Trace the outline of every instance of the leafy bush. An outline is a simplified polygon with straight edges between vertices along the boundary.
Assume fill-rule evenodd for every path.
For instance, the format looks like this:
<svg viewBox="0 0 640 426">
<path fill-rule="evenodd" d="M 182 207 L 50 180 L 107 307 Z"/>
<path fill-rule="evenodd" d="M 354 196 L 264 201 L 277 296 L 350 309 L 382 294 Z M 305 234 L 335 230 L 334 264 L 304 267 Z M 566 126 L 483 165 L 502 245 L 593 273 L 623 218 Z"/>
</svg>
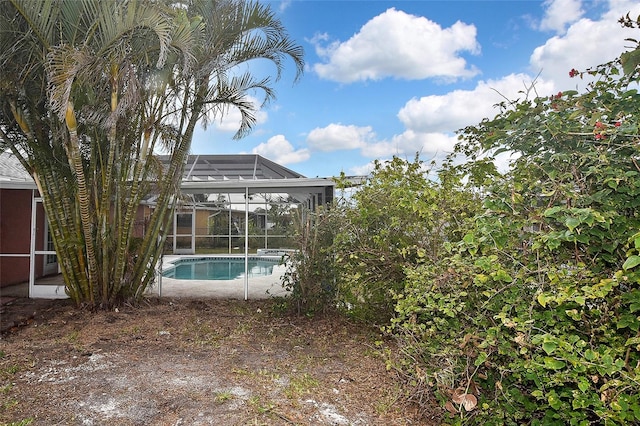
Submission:
<svg viewBox="0 0 640 426">
<path fill-rule="evenodd" d="M 597 278 L 581 264 L 550 266 L 543 271 L 505 261 L 505 257 L 489 250 L 483 255 L 469 253 L 478 249 L 478 244 L 469 238 L 453 248 L 451 257 L 436 265 L 424 264 L 409 270 L 406 291 L 397 295 L 397 315 L 387 329 L 397 337 L 400 350 L 398 356 L 391 365 L 411 385 L 414 400 L 421 402 L 430 391 L 460 420 L 466 419 L 491 424 L 518 424 L 528 419 L 534 424 L 590 424 L 607 419 L 622 425 L 640 420 L 640 405 L 637 397 L 640 393 L 640 346 L 638 312 L 640 308 L 640 274 L 628 272 L 617 272 L 610 278 Z M 454 404 L 456 392 L 477 396 L 478 404 L 467 410 Z"/>
<path fill-rule="evenodd" d="M 425 260 L 406 268 L 405 287 L 396 293 L 396 315 L 387 330 L 397 337 L 400 352 L 389 364 L 412 387 L 414 400 L 421 402 L 431 393 L 439 399 L 454 423 L 521 424 L 627 424 L 640 422 L 640 275 L 635 269 L 640 265 L 640 208 L 640 180 L 638 124 L 640 97 L 629 85 L 638 75 L 619 79 L 617 64 L 611 63 L 591 72 L 601 77 L 586 94 L 567 92 L 522 102 L 479 125 L 464 129 L 457 150 L 471 160 L 455 167 L 452 160 L 447 173 L 459 173 L 484 196 L 483 210 L 461 240 L 445 242 L 448 254 L 435 262 Z M 492 165 L 492 156 L 506 150 L 514 153 L 510 171 L 501 176 Z"/>
<path fill-rule="evenodd" d="M 314 283 L 322 282 L 321 266 L 332 265 L 328 276 L 335 278 L 335 301 L 351 316 L 379 324 L 387 322 L 385 330 L 397 340 L 397 351 L 389 352 L 388 366 L 408 385 L 410 399 L 420 404 L 431 404 L 434 396 L 443 407 L 443 420 L 452 423 L 540 425 L 640 424 L 640 113 L 640 96 L 637 91 L 639 55 L 635 54 L 586 72 L 599 77 L 585 94 L 569 91 L 504 105 L 498 116 L 462 130 L 456 151 L 435 178 L 429 180 L 429 171 L 417 158 L 413 163 L 396 158 L 376 165 L 371 177 L 346 204 L 339 205 L 331 222 L 322 223 L 323 235 L 331 235 L 331 248 L 314 252 L 336 260 L 319 266 L 308 256 L 303 268 Z M 494 157 L 504 152 L 511 153 L 509 172 L 499 173 Z M 571 76 L 583 75 L 571 69 Z"/>
<path fill-rule="evenodd" d="M 287 301 L 289 306 L 299 314 L 312 315 L 336 308 L 336 280 L 335 259 L 332 246 L 334 236 L 339 219 L 339 211 L 320 208 L 314 213 L 301 208 L 295 218 L 295 238 L 298 250 L 286 259 L 287 268 L 283 278 L 283 287 L 291 292 Z"/>
<path fill-rule="evenodd" d="M 376 162 L 370 178 L 355 193 L 348 204 L 342 206 L 343 218 L 335 238 L 333 247 L 336 254 L 337 279 L 340 306 L 351 316 L 369 322 L 383 324 L 393 316 L 395 303 L 392 295 L 405 287 L 405 269 L 422 258 L 434 263 L 442 256 L 443 241 L 458 239 L 457 233 L 461 223 L 473 216 L 477 205 L 474 198 L 453 189 L 453 185 L 445 183 L 437 184 L 429 179 L 429 169 L 417 158 L 410 162 L 396 157 L 387 162 Z"/>
</svg>

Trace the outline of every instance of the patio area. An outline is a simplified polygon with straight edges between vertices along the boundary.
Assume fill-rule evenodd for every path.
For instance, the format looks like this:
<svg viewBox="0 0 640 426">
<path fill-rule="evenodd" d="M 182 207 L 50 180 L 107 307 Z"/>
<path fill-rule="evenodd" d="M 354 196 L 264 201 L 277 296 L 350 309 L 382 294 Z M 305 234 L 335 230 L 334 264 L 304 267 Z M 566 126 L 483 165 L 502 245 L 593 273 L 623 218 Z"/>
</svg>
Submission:
<svg viewBox="0 0 640 426">
<path fill-rule="evenodd" d="M 161 277 L 160 286 L 158 279 L 148 291 L 148 295 L 156 295 L 160 292 L 161 297 L 174 298 L 207 298 L 230 299 L 245 299 L 245 278 L 230 280 L 186 280 Z M 283 265 L 275 265 L 271 276 L 250 277 L 248 284 L 248 299 L 266 299 L 272 297 L 284 297 L 289 293 L 281 286 L 281 278 L 287 268 Z M 29 298 L 29 282 L 0 288 L 0 305 L 8 302 L 17 298 Z M 64 292 L 62 275 L 58 274 L 37 279 L 34 285 L 61 286 L 59 291 Z M 186 256 L 165 256 L 163 260 L 163 270 L 171 266 L 172 262 Z"/>
</svg>

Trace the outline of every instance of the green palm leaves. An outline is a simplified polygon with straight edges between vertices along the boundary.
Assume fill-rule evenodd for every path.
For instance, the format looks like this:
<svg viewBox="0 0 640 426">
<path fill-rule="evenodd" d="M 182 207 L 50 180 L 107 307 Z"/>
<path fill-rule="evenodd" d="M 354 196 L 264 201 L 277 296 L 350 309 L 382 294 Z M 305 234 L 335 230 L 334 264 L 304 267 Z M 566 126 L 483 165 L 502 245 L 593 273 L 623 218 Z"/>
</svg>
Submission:
<svg viewBox="0 0 640 426">
<path fill-rule="evenodd" d="M 263 59 L 275 64 L 277 81 L 287 61 L 292 60 L 299 78 L 303 69 L 302 49 L 289 38 L 284 28 L 268 7 L 253 2 L 202 0 L 180 2 L 136 0 L 1 0 L 0 9 L 0 147 L 10 149 L 35 178 L 44 201 L 69 294 L 80 305 L 108 307 L 121 302 L 139 300 L 153 280 L 172 206 L 182 175 L 182 168 L 197 124 L 218 117 L 232 107 L 240 110 L 243 119 L 237 137 L 249 131 L 255 122 L 256 105 L 246 97 L 262 91 L 266 103 L 274 97 L 273 80 L 253 74 L 250 63 Z M 167 170 L 160 169 L 152 154 L 161 148 L 173 158 Z M 139 204 L 153 190 L 156 201 L 155 209 L 143 213 Z"/>
</svg>

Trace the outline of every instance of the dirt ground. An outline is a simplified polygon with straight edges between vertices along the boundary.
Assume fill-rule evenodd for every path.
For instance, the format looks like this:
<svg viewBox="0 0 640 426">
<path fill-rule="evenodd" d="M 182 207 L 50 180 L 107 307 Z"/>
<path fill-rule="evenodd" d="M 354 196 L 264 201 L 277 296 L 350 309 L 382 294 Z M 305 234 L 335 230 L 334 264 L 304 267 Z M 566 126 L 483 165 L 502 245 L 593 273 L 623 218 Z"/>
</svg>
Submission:
<svg viewBox="0 0 640 426">
<path fill-rule="evenodd" d="M 400 401 L 401 389 L 385 367 L 378 342 L 383 340 L 378 331 L 353 324 L 339 317 L 311 318 L 286 315 L 280 312 L 278 302 L 273 300 L 246 301 L 209 299 L 199 300 L 162 298 L 149 300 L 139 307 L 129 307 L 106 312 L 78 311 L 70 302 L 17 299 L 1 307 L 0 316 L 3 331 L 0 342 L 0 424 L 69 425 L 409 425 L 434 423 L 419 419 L 418 412 Z"/>
</svg>

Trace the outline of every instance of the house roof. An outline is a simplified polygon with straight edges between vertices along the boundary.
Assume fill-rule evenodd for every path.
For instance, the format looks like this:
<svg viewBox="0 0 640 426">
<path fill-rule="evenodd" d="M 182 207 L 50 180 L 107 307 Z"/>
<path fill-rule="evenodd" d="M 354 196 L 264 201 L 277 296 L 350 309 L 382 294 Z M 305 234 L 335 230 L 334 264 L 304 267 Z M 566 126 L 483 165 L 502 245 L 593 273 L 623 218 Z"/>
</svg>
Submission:
<svg viewBox="0 0 640 426">
<path fill-rule="evenodd" d="M 9 151 L 0 152 L 0 188 L 19 189 L 35 189 L 36 187 L 35 183 L 32 178 L 15 156 Z"/>
<path fill-rule="evenodd" d="M 305 178 L 304 176 L 257 154 L 239 154 L 235 155 L 189 155 L 184 168 L 183 181 L 251 180 L 274 179 L 293 179 Z M 169 160 L 169 156 L 158 156 L 163 163 L 167 164 Z"/>
<path fill-rule="evenodd" d="M 287 194 L 299 201 L 307 200 L 312 196 L 320 195 L 324 203 L 333 197 L 333 189 L 336 183 L 330 178 L 309 178 L 256 154 L 239 154 L 235 155 L 189 155 L 184 168 L 181 190 L 184 194 L 244 193 L 246 190 L 249 194 L 266 193 L 274 193 Z M 165 165 L 169 162 L 169 156 L 158 156 Z"/>
<path fill-rule="evenodd" d="M 181 189 L 184 194 L 241 193 L 247 191 L 252 194 L 261 193 L 281 193 L 291 195 L 294 199 L 302 201 L 314 195 L 321 194 L 323 201 L 332 198 L 335 184 L 331 178 L 307 178 L 302 175 L 259 155 L 253 154 L 239 154 L 237 155 L 189 155 L 185 165 Z M 36 189 L 34 181 L 10 151 L 0 152 L 0 188 L 21 189 Z M 168 166 L 169 156 L 159 156 L 160 161 Z"/>
</svg>

